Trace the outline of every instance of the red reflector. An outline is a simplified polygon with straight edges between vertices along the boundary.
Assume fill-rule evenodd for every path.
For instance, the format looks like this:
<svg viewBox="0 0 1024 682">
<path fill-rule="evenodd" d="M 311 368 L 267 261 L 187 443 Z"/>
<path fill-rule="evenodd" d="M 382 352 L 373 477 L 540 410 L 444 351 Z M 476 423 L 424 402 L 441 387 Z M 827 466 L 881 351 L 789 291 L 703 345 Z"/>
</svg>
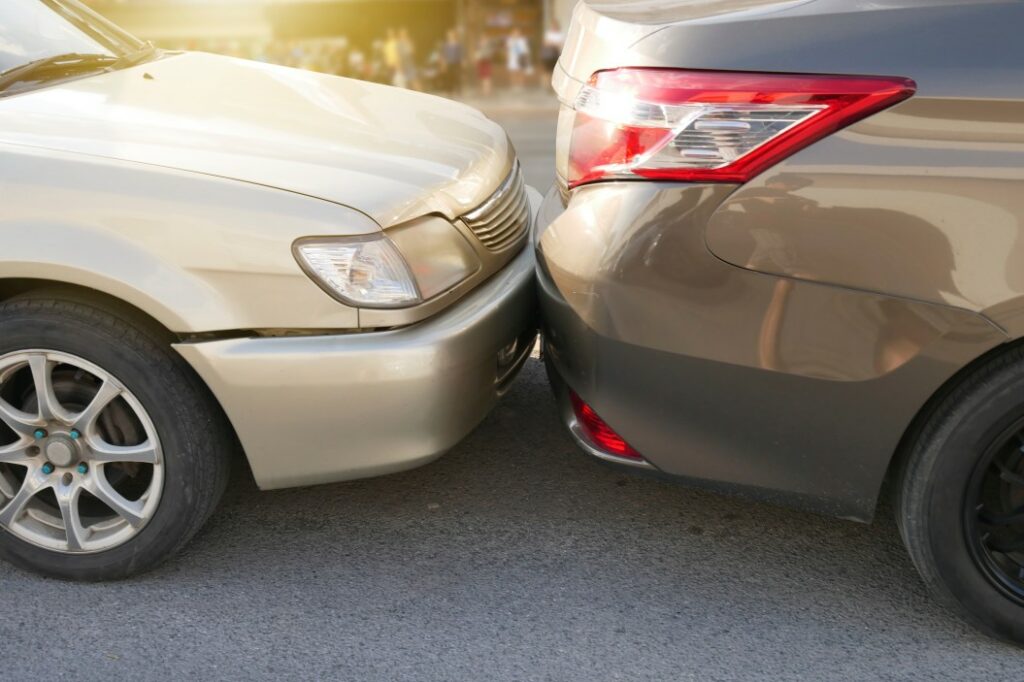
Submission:
<svg viewBox="0 0 1024 682">
<path fill-rule="evenodd" d="M 570 397 L 574 412 L 580 425 L 594 445 L 604 452 L 620 457 L 636 460 L 643 460 L 643 457 L 620 436 L 586 403 L 574 392 L 570 390 Z"/>
</svg>

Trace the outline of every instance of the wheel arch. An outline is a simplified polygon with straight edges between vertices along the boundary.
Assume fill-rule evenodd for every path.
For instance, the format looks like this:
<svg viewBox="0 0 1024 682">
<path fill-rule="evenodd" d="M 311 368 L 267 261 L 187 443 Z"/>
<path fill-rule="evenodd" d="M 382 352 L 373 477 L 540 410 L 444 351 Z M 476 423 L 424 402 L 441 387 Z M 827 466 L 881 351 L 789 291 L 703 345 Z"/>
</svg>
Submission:
<svg viewBox="0 0 1024 682">
<path fill-rule="evenodd" d="M 18 274 L 0 275 L 0 301 L 39 290 L 60 290 L 64 292 L 74 292 L 80 297 L 94 301 L 106 301 L 123 310 L 132 310 L 135 314 L 151 321 L 167 331 L 176 334 L 189 328 L 185 319 L 170 308 L 143 291 L 129 286 L 117 280 L 110 280 L 92 273 L 82 273 L 71 267 L 59 277 L 37 277 Z"/>
<path fill-rule="evenodd" d="M 43 297 L 51 294 L 65 300 L 71 300 L 101 307 L 107 311 L 129 317 L 132 321 L 141 323 L 171 342 L 181 340 L 181 334 L 174 332 L 167 322 L 166 316 L 160 315 L 156 316 L 151 313 L 152 305 L 145 308 L 106 291 L 68 281 L 38 278 L 9 277 L 0 279 L 0 303 L 24 297 Z"/>
<path fill-rule="evenodd" d="M 23 298 L 51 298 L 80 303 L 98 308 L 110 314 L 120 317 L 145 328 L 162 342 L 170 346 L 183 340 L 184 336 L 168 327 L 164 322 L 137 305 L 106 292 L 66 281 L 34 278 L 13 278 L 0 278 L 0 303 Z M 206 382 L 184 358 L 180 358 L 182 369 L 208 394 L 211 401 L 220 410 L 220 417 L 230 431 L 237 452 L 244 454 L 244 449 L 232 422 L 227 416 L 222 404 Z M 248 458 L 244 457 L 248 468 Z"/>
<path fill-rule="evenodd" d="M 973 359 L 962 367 L 950 377 L 928 398 L 909 423 L 898 443 L 891 458 L 884 478 L 881 484 L 883 491 L 888 491 L 888 495 L 883 495 L 890 498 L 896 494 L 898 481 L 912 452 L 913 447 L 929 420 L 944 400 L 973 375 L 976 371 L 994 360 L 1024 345 L 1024 335 L 992 348 Z M 884 497 L 880 493 L 879 502 Z"/>
</svg>

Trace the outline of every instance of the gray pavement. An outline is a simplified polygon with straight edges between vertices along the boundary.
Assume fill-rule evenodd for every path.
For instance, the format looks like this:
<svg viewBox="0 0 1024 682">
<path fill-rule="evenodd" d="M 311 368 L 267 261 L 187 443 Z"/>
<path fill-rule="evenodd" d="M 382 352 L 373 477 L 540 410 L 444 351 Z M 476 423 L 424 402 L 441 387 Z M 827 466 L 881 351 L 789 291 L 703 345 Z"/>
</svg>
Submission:
<svg viewBox="0 0 1024 682">
<path fill-rule="evenodd" d="M 1021 651 L 980 636 L 930 601 L 906 556 L 887 507 L 873 526 L 823 518 L 620 473 L 580 455 L 557 421 L 541 364 L 534 358 L 501 404 L 467 440 L 438 462 L 412 472 L 351 483 L 260 494 L 242 470 L 210 525 L 184 553 L 153 573 L 118 584 L 81 585 L 45 580 L 0 564 L 2 679 L 207 679 L 480 680 L 1021 679 Z M 550 116 L 522 112 L 497 117 L 507 125 L 525 158 L 529 181 L 543 188 Z"/>
<path fill-rule="evenodd" d="M 538 90 L 528 90 L 518 93 L 512 92 L 488 99 L 473 97 L 463 98 L 466 103 L 483 109 L 486 114 L 503 125 L 511 138 L 518 154 L 527 181 L 544 195 L 554 181 L 554 142 L 557 123 L 558 103 L 553 94 L 547 94 Z"/>
</svg>

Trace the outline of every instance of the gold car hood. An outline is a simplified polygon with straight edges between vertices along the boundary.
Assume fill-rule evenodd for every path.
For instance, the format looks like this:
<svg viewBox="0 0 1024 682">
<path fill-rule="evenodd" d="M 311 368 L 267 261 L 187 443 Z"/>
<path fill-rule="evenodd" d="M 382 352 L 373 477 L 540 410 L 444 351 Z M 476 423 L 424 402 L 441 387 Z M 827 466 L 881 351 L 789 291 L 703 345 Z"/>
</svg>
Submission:
<svg viewBox="0 0 1024 682">
<path fill-rule="evenodd" d="M 455 218 L 482 203 L 509 173 L 514 153 L 503 129 L 472 108 L 440 98 L 381 85 L 201 53 L 184 53 L 128 69 L 85 78 L 0 99 L 0 141 L 168 167 L 274 187 L 342 204 L 363 211 L 385 227 L 431 211 Z"/>
</svg>

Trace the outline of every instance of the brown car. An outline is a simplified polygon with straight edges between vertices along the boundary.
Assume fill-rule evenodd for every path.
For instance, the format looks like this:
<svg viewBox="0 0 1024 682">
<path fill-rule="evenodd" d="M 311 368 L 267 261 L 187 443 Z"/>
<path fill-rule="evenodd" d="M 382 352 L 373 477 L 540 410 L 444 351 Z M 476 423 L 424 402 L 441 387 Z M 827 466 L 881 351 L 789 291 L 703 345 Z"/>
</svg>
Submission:
<svg viewBox="0 0 1024 682">
<path fill-rule="evenodd" d="M 535 232 L 547 362 L 565 420 L 580 446 L 595 457 L 705 485 L 864 522 L 874 516 L 883 480 L 892 479 L 898 523 L 914 562 L 933 593 L 982 629 L 1005 640 L 1024 641 L 1024 213 L 1024 3 L 1018 1 L 878 0 L 751 0 L 629 3 L 589 0 L 579 5 L 553 82 L 561 101 L 557 187 L 546 197 Z"/>
</svg>

